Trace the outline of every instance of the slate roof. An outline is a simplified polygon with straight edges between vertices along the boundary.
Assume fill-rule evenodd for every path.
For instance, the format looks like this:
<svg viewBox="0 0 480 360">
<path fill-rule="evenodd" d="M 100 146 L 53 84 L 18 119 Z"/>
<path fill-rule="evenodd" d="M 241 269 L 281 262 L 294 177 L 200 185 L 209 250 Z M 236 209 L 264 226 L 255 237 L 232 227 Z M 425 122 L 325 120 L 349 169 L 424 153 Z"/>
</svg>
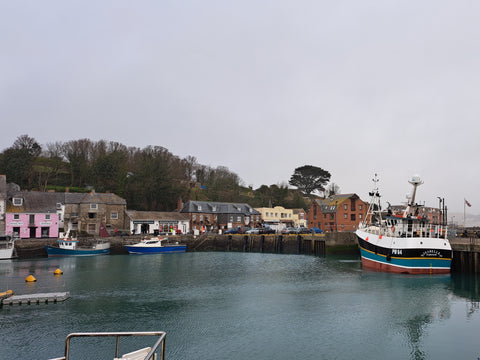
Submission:
<svg viewBox="0 0 480 360">
<path fill-rule="evenodd" d="M 190 201 L 184 204 L 180 212 L 183 213 L 199 213 L 222 214 L 241 214 L 250 216 L 251 215 L 260 215 L 260 212 L 259 212 L 249 205 L 245 203 L 231 203 L 217 202 L 195 201 Z"/>
<path fill-rule="evenodd" d="M 112 205 L 126 205 L 126 200 L 113 193 L 97 193 L 93 191 L 89 193 L 65 193 L 65 203 L 68 204 L 94 203 L 102 203 Z"/>
<path fill-rule="evenodd" d="M 46 213 L 50 212 L 53 213 L 57 211 L 56 205 L 59 203 L 64 204 L 64 194 L 62 193 L 39 192 L 33 191 L 20 191 L 13 194 L 12 198 L 23 198 L 22 206 L 13 206 L 11 199 L 7 203 L 7 212 L 12 212 L 17 213 L 21 212 L 40 213 Z"/>
<path fill-rule="evenodd" d="M 138 221 L 145 220 L 162 220 L 183 221 L 187 221 L 190 219 L 185 215 L 178 212 L 168 212 L 148 211 L 144 211 L 128 210 L 126 212 L 128 217 L 132 220 Z"/>
<path fill-rule="evenodd" d="M 15 191 L 7 202 L 7 212 L 17 213 L 26 212 L 35 213 L 54 212 L 58 211 L 56 207 L 58 203 L 65 205 L 66 204 L 95 203 L 103 203 L 111 205 L 126 205 L 126 200 L 112 193 L 98 193 L 92 192 L 87 194 L 85 193 L 62 193 L 50 192 L 28 191 Z M 22 206 L 13 206 L 12 199 L 14 198 L 22 198 L 23 200 Z"/>
<path fill-rule="evenodd" d="M 338 207 L 344 202 L 352 198 L 353 197 L 358 197 L 359 196 L 353 193 L 351 194 L 342 194 L 334 195 L 324 199 L 318 199 L 314 200 L 318 205 L 320 208 L 322 213 L 335 213 Z"/>
</svg>

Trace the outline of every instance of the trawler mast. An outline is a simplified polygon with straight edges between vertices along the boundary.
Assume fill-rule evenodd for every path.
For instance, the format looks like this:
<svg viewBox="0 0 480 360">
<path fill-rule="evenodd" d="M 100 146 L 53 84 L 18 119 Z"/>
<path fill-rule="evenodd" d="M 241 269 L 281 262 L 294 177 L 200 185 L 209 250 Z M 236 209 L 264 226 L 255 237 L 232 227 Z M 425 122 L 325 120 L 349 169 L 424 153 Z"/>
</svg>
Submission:
<svg viewBox="0 0 480 360">
<path fill-rule="evenodd" d="M 414 212 L 416 207 L 415 200 L 417 187 L 423 184 L 423 182 L 420 177 L 421 176 L 415 175 L 408 182 L 413 185 L 413 187 L 412 194 L 408 197 L 408 201 L 407 206 L 404 212 L 403 217 L 407 217 L 409 215 L 414 215 Z"/>
</svg>

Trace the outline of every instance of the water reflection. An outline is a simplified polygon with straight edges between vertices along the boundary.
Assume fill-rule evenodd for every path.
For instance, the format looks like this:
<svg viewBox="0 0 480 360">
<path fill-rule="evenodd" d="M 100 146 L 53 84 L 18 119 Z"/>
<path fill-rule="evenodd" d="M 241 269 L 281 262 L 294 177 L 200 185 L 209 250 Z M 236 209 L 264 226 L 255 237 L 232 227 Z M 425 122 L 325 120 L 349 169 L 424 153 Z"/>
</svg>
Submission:
<svg viewBox="0 0 480 360">
<path fill-rule="evenodd" d="M 11 307 L 0 311 L 0 332 L 11 335 L 5 341 L 8 353 L 21 355 L 13 344 L 16 338 L 26 339 L 37 333 L 43 338 L 21 350 L 24 358 L 45 358 L 59 356 L 49 348 L 62 349 L 65 334 L 75 331 L 116 331 L 161 329 L 168 332 L 167 359 L 203 358 L 214 359 L 274 358 L 281 359 L 300 358 L 304 360 L 339 358 L 400 359 L 429 359 L 445 350 L 444 340 L 450 339 L 449 326 L 457 326 L 458 337 L 465 336 L 467 320 L 478 315 L 480 296 L 478 277 L 458 274 L 427 276 L 378 273 L 363 270 L 358 259 L 328 256 L 323 258 L 266 254 L 220 253 L 189 253 L 172 256 L 140 256 L 118 255 L 105 257 L 48 259 L 0 263 L 0 280 L 3 286 L 7 280 L 16 293 L 60 291 L 71 291 L 71 299 L 61 304 L 19 308 Z M 28 286 L 23 279 L 33 270 L 38 282 Z M 38 357 L 38 342 L 51 344 Z M 479 330 L 476 321 L 471 321 L 468 331 Z M 53 272 L 57 267 L 65 271 L 63 276 L 54 276 Z M 467 313 L 458 314 L 464 302 L 468 305 Z M 45 333 L 45 322 L 52 324 Z M 467 350 L 474 352 L 474 344 Z"/>
</svg>

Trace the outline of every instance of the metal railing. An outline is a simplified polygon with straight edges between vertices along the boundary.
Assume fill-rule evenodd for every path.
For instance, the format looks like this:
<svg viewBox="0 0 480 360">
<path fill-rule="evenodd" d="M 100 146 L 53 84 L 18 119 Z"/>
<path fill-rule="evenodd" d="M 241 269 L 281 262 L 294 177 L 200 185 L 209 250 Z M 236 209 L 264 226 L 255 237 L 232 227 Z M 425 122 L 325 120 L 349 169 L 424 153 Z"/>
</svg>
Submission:
<svg viewBox="0 0 480 360">
<path fill-rule="evenodd" d="M 373 233 L 379 235 L 387 236 L 404 237 L 408 238 L 412 237 L 427 238 L 445 238 L 449 228 L 445 225 L 431 224 L 426 224 L 423 226 L 413 225 L 415 226 L 410 226 L 407 224 L 399 224 L 386 226 L 384 223 L 380 226 L 374 226 L 360 224 L 359 229 Z"/>
<path fill-rule="evenodd" d="M 146 356 L 144 360 L 156 359 L 155 355 L 158 348 L 160 345 L 160 360 L 165 360 L 165 346 L 166 332 L 160 331 L 153 331 L 151 332 L 100 332 L 78 333 L 72 333 L 67 336 L 65 343 L 65 353 L 63 357 L 51 359 L 49 360 L 69 360 L 70 345 L 70 341 L 74 338 L 83 337 L 115 337 L 116 341 L 115 358 L 119 358 L 119 347 L 120 337 L 145 336 L 157 336 L 159 337 Z"/>
</svg>

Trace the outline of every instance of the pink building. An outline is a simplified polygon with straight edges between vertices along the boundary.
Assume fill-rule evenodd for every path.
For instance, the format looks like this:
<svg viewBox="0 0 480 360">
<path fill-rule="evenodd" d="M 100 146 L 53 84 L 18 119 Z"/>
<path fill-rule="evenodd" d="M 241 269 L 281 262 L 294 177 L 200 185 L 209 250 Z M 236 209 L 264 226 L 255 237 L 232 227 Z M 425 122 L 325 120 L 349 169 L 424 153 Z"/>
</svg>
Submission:
<svg viewBox="0 0 480 360">
<path fill-rule="evenodd" d="M 5 226 L 5 233 L 10 234 L 17 235 L 21 238 L 58 238 L 59 234 L 59 228 L 62 228 L 61 220 L 62 211 L 64 200 L 64 195 L 58 193 L 38 192 L 18 191 L 11 194 L 6 203 Z"/>
<path fill-rule="evenodd" d="M 58 227 L 59 217 L 57 213 L 6 213 L 6 234 L 17 234 L 21 238 L 57 238 L 59 234 L 58 233 L 59 225 Z"/>
</svg>

